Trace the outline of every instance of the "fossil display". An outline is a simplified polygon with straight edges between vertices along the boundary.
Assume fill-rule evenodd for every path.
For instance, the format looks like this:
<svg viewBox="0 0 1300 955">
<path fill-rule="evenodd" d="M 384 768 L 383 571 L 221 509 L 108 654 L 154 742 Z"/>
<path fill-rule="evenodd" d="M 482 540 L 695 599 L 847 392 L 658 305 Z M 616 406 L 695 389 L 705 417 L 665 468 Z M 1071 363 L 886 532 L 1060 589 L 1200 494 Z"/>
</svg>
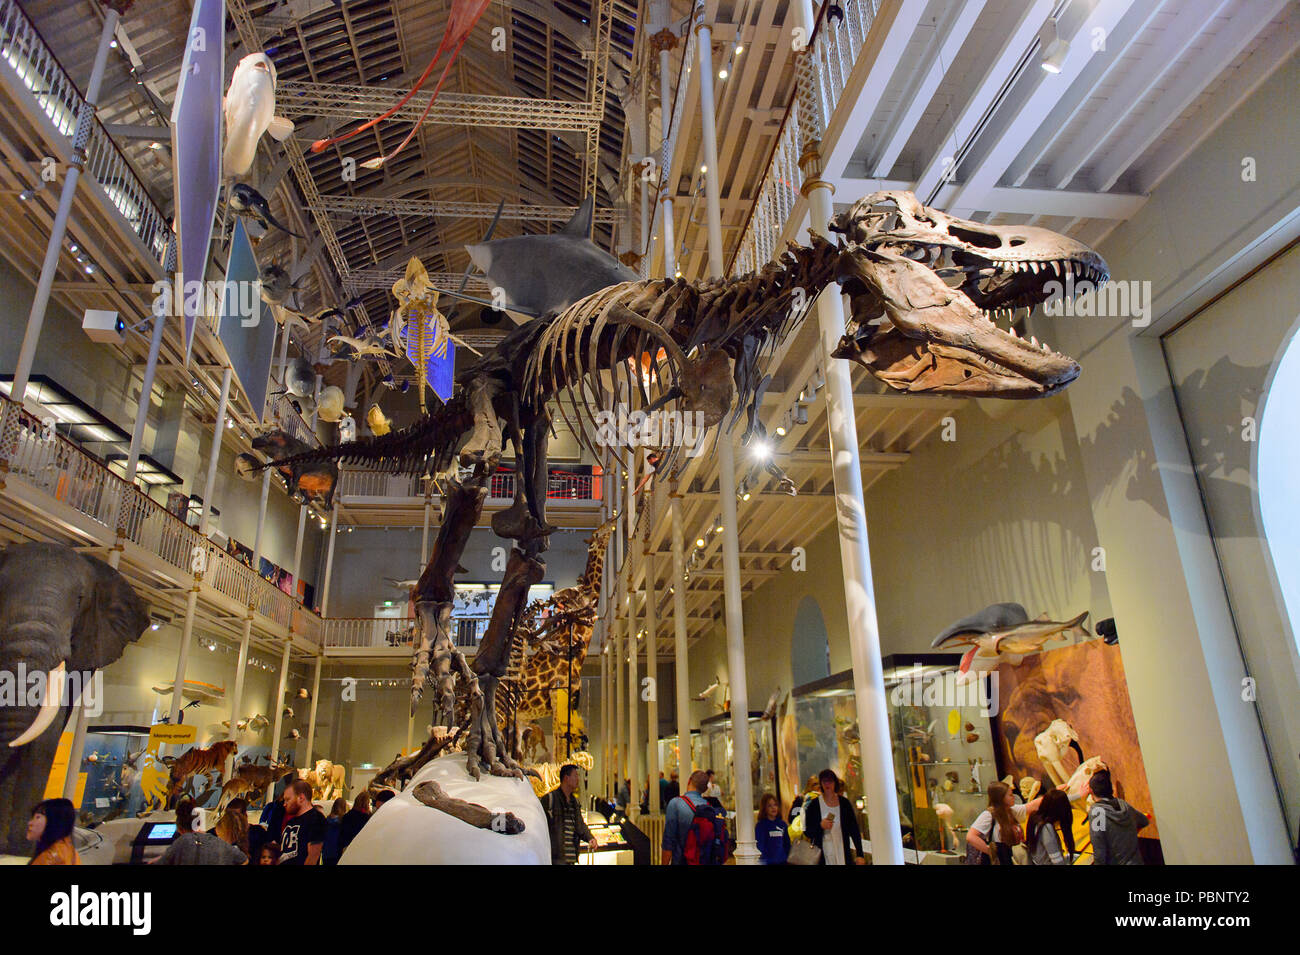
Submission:
<svg viewBox="0 0 1300 955">
<path fill-rule="evenodd" d="M 452 697 L 442 688 L 454 675 L 469 684 L 471 701 L 466 748 L 469 774 L 521 775 L 498 726 L 496 694 L 507 669 L 528 588 L 542 579 L 551 526 L 546 520 L 547 450 L 556 406 L 580 444 L 597 456 L 597 415 L 621 402 L 648 413 L 675 402 L 678 411 L 697 416 L 703 427 L 732 426 L 746 412 L 745 442 L 766 434 L 757 412 L 763 385 L 761 358 L 804 319 L 809 303 L 836 281 L 850 298 L 849 331 L 834 354 L 860 363 L 888 385 L 903 392 L 1022 398 L 1053 394 L 1080 374 L 1076 361 L 997 325 L 996 319 L 1046 300 L 1060 272 L 1105 280 L 1107 266 L 1093 250 L 1049 230 L 963 221 L 924 206 L 908 192 L 880 192 L 859 200 L 830 223 L 838 242 L 813 234 L 809 246 L 791 245 L 778 261 L 738 278 L 689 281 L 683 279 L 621 280 L 630 272 L 587 238 L 586 221 L 576 220 L 559 235 L 493 240 L 472 251 L 489 278 L 505 267 L 506 308 L 537 313 L 459 373 L 451 400 L 403 430 L 277 460 L 277 468 L 306 468 L 342 461 L 403 473 L 432 474 L 443 493 L 444 511 L 432 557 L 415 588 L 414 603 L 421 630 L 411 700 L 414 709 L 431 675 L 441 684 L 435 724 L 452 725 Z M 454 573 L 508 439 L 520 472 L 513 504 L 490 521 L 496 535 L 514 541 L 491 620 L 472 662 L 455 648 L 450 629 Z M 671 475 L 680 463 L 680 444 L 668 436 L 656 472 Z M 544 281 L 551 276 L 566 276 L 559 292 Z M 528 239 L 526 255 L 513 246 Z M 553 294 L 529 298 L 544 287 Z"/>
</svg>

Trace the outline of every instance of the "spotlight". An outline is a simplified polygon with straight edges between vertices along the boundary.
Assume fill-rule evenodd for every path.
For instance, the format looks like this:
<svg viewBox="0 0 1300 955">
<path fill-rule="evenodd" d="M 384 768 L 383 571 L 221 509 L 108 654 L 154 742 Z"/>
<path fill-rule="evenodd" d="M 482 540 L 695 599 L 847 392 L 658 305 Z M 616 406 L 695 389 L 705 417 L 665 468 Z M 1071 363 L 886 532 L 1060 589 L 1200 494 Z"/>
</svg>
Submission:
<svg viewBox="0 0 1300 955">
<path fill-rule="evenodd" d="M 1055 74 L 1059 74 L 1066 56 L 1069 50 L 1069 42 L 1059 37 L 1057 21 L 1056 17 L 1049 17 L 1040 30 L 1038 36 L 1039 44 L 1040 64 L 1043 70 Z"/>
<path fill-rule="evenodd" d="M 696 542 L 696 546 L 700 548 L 705 547 L 705 540 L 702 538 L 698 538 Z"/>
<path fill-rule="evenodd" d="M 741 496 L 741 501 L 748 501 L 751 496 L 750 492 L 746 491 Z"/>
<path fill-rule="evenodd" d="M 719 72 L 718 77 L 721 80 L 725 80 L 728 76 L 728 71 L 726 68 L 722 68 Z"/>
<path fill-rule="evenodd" d="M 702 164 L 700 168 L 700 172 L 703 173 L 707 173 L 707 165 Z"/>
<path fill-rule="evenodd" d="M 754 456 L 760 460 L 766 460 L 771 456 L 772 450 L 771 444 L 765 440 L 760 440 L 755 442 L 753 450 Z"/>
<path fill-rule="evenodd" d="M 737 44 L 735 47 L 735 53 L 738 55 L 743 53 L 744 48 L 742 44 Z"/>
<path fill-rule="evenodd" d="M 31 201 L 35 196 L 35 190 L 28 188 L 19 193 L 20 200 L 25 201 Z"/>
<path fill-rule="evenodd" d="M 786 428 L 783 425 L 776 427 L 775 432 L 777 436 L 785 436 L 787 432 Z"/>
</svg>

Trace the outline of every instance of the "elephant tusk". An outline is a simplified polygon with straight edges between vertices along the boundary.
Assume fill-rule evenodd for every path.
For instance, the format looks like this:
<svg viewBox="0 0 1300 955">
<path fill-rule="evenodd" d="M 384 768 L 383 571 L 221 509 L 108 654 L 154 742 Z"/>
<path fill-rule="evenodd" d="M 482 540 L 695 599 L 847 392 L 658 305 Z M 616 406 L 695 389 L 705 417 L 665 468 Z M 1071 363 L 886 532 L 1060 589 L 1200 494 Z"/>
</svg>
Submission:
<svg viewBox="0 0 1300 955">
<path fill-rule="evenodd" d="M 58 666 L 47 674 L 45 698 L 35 719 L 25 732 L 8 744 L 10 748 L 16 748 L 27 744 L 38 738 L 53 722 L 61 706 L 62 690 L 66 668 L 66 661 L 61 661 Z"/>
</svg>

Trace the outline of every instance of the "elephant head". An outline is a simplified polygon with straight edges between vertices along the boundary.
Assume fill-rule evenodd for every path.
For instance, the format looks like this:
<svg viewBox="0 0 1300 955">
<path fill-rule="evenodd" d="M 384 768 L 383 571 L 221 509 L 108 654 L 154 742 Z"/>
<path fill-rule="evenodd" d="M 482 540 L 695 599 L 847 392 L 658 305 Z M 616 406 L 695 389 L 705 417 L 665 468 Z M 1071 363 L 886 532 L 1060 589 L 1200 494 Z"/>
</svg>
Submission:
<svg viewBox="0 0 1300 955">
<path fill-rule="evenodd" d="M 149 624 L 148 608 L 122 576 L 104 562 L 59 544 L 30 543 L 14 545 L 0 552 L 0 680 L 10 688 L 0 707 L 0 852 L 22 854 L 28 850 L 24 838 L 28 811 L 41 799 L 60 734 L 74 700 L 60 692 L 71 673 L 85 678 L 121 657 L 126 645 L 138 639 Z"/>
</svg>

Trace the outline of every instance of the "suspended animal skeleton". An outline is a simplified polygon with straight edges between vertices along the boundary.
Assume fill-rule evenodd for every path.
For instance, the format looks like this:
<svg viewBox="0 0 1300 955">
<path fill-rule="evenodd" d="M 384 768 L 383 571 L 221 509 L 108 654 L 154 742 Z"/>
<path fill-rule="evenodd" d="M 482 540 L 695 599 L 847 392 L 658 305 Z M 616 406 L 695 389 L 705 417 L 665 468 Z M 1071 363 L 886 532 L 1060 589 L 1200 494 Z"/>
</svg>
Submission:
<svg viewBox="0 0 1300 955">
<path fill-rule="evenodd" d="M 570 428 L 593 453 L 596 414 L 614 409 L 614 383 L 622 376 L 626 401 L 650 412 L 676 400 L 679 411 L 698 414 L 705 428 L 748 414 L 745 441 L 765 433 L 758 416 L 762 356 L 795 328 L 822 289 L 838 281 L 851 298 L 850 327 L 835 355 L 857 361 L 898 390 L 991 397 L 1037 397 L 1059 391 L 1079 374 L 1077 362 L 996 326 L 994 316 L 1043 301 L 1054 291 L 1049 281 L 1062 272 L 1104 280 L 1107 268 L 1095 251 L 1045 229 L 985 225 L 952 218 L 922 205 L 910 193 L 882 192 L 861 199 L 831 223 L 839 243 L 814 234 L 808 246 L 791 246 L 779 261 L 739 278 L 696 281 L 669 279 L 607 282 L 627 271 L 569 226 L 561 236 L 531 237 L 520 288 L 543 288 L 545 276 L 564 276 L 568 296 L 512 331 L 489 353 L 462 369 L 449 402 L 403 430 L 290 458 L 280 464 L 345 460 L 400 472 L 433 473 L 443 486 L 444 511 L 433 555 L 417 586 L 414 601 L 422 632 L 415 681 L 455 673 L 470 685 L 472 703 L 466 747 L 469 773 L 520 774 L 498 727 L 495 696 L 506 669 L 529 587 L 543 579 L 550 526 L 545 520 L 548 445 L 552 404 L 574 408 L 581 420 Z M 512 443 L 519 472 L 514 503 L 491 519 L 495 534 L 515 541 L 489 625 L 471 664 L 455 649 L 450 630 L 454 570 L 479 515 L 506 439 Z M 477 253 L 489 271 L 519 238 L 486 242 Z M 407 774 L 442 747 L 433 740 L 403 766 Z M 657 469 L 671 474 L 680 449 L 670 445 Z M 434 724 L 453 725 L 445 708 Z M 574 263 L 605 263 L 599 268 L 575 268 Z"/>
</svg>

